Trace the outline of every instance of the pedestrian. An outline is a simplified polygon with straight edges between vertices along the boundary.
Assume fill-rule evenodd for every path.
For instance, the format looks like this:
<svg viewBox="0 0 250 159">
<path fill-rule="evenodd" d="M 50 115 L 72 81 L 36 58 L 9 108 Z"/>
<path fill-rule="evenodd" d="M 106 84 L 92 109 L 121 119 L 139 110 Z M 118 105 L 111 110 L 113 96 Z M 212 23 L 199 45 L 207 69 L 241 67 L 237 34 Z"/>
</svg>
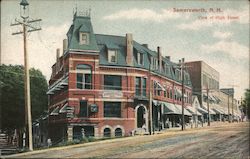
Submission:
<svg viewBox="0 0 250 159">
<path fill-rule="evenodd" d="M 48 138 L 47 141 L 48 149 L 51 145 L 52 147 L 52 143 L 50 138 Z"/>
</svg>

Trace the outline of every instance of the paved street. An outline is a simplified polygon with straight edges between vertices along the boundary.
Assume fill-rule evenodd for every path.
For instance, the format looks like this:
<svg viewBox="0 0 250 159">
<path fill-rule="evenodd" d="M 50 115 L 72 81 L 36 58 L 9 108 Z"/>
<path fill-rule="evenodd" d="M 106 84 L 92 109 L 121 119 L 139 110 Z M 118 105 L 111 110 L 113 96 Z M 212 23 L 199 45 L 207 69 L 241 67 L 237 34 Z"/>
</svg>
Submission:
<svg viewBox="0 0 250 159">
<path fill-rule="evenodd" d="M 46 149 L 48 150 L 42 150 L 11 156 L 15 158 L 19 157 L 26 158 L 94 158 L 109 158 L 107 157 L 116 158 L 249 158 L 249 123 L 245 122 L 243 123 L 234 123 L 230 124 L 226 123 L 219 123 L 215 126 L 216 123 L 212 123 L 212 127 L 207 127 L 195 129 L 189 129 L 183 132 L 179 130 L 172 130 L 159 134 L 151 136 L 140 136 L 109 140 L 65 147 Z"/>
</svg>

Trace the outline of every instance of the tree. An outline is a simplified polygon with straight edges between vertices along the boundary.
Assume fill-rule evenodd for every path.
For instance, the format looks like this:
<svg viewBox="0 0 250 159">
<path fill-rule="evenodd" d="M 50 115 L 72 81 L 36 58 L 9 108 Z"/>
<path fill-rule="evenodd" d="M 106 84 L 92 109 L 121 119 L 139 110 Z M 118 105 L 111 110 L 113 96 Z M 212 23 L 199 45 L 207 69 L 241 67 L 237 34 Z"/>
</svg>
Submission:
<svg viewBox="0 0 250 159">
<path fill-rule="evenodd" d="M 244 113 L 247 114 L 249 120 L 250 116 L 250 89 L 247 89 L 244 95 L 243 108 Z"/>
<path fill-rule="evenodd" d="M 9 131 L 13 131 L 15 129 L 22 129 L 25 125 L 24 119 L 25 121 L 24 88 L 24 70 L 23 66 L 17 65 L 0 65 L 0 96 L 1 112 L 0 110 L 1 116 L 1 125 L 0 129 Z M 47 97 L 46 93 L 47 89 L 47 82 L 43 74 L 38 70 L 31 68 L 30 71 L 30 80 L 31 96 L 31 100 L 32 118 L 33 120 L 39 117 L 47 108 Z"/>
</svg>

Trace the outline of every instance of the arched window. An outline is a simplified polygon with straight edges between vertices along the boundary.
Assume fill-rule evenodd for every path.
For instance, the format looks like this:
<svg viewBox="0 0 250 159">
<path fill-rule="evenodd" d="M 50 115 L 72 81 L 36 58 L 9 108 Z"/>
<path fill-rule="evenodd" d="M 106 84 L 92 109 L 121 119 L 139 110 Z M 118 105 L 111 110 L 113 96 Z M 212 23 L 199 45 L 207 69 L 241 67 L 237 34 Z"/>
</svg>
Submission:
<svg viewBox="0 0 250 159">
<path fill-rule="evenodd" d="M 92 89 L 92 71 L 91 66 L 83 64 L 79 64 L 79 66 L 78 64 L 76 68 L 77 72 L 77 88 L 80 89 Z"/>
<path fill-rule="evenodd" d="M 103 134 L 104 132 L 103 136 L 106 137 L 111 137 L 111 132 L 110 128 L 105 128 Z"/>
<path fill-rule="evenodd" d="M 115 136 L 117 137 L 121 137 L 122 135 L 122 129 L 120 128 L 116 128 L 115 131 Z"/>
</svg>

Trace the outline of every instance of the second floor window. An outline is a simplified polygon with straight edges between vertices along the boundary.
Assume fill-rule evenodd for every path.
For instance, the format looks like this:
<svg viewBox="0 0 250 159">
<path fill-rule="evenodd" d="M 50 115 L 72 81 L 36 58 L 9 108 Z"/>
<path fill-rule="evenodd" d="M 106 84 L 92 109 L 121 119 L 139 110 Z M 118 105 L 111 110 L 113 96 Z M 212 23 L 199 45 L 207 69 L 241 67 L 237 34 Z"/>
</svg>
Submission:
<svg viewBox="0 0 250 159">
<path fill-rule="evenodd" d="M 76 71 L 77 69 L 77 88 L 80 89 L 92 89 L 92 75 L 91 66 L 82 64 L 78 65 L 77 65 Z"/>
<path fill-rule="evenodd" d="M 117 50 L 108 50 L 108 62 L 111 63 L 117 63 Z"/>
<path fill-rule="evenodd" d="M 136 91 L 136 95 L 139 96 L 144 96 L 145 98 L 146 94 L 146 78 L 140 77 L 136 77 L 136 82 L 135 80 L 136 85 L 135 83 Z"/>
<path fill-rule="evenodd" d="M 109 90 L 122 90 L 122 80 L 121 82 L 122 77 L 117 75 L 104 75 L 104 89 Z"/>
<path fill-rule="evenodd" d="M 147 86 L 146 82 L 146 78 L 142 78 L 142 94 L 145 98 L 146 94 L 146 84 Z"/>
<path fill-rule="evenodd" d="M 136 95 L 139 96 L 141 95 L 141 78 L 140 77 L 136 77 Z"/>
</svg>

